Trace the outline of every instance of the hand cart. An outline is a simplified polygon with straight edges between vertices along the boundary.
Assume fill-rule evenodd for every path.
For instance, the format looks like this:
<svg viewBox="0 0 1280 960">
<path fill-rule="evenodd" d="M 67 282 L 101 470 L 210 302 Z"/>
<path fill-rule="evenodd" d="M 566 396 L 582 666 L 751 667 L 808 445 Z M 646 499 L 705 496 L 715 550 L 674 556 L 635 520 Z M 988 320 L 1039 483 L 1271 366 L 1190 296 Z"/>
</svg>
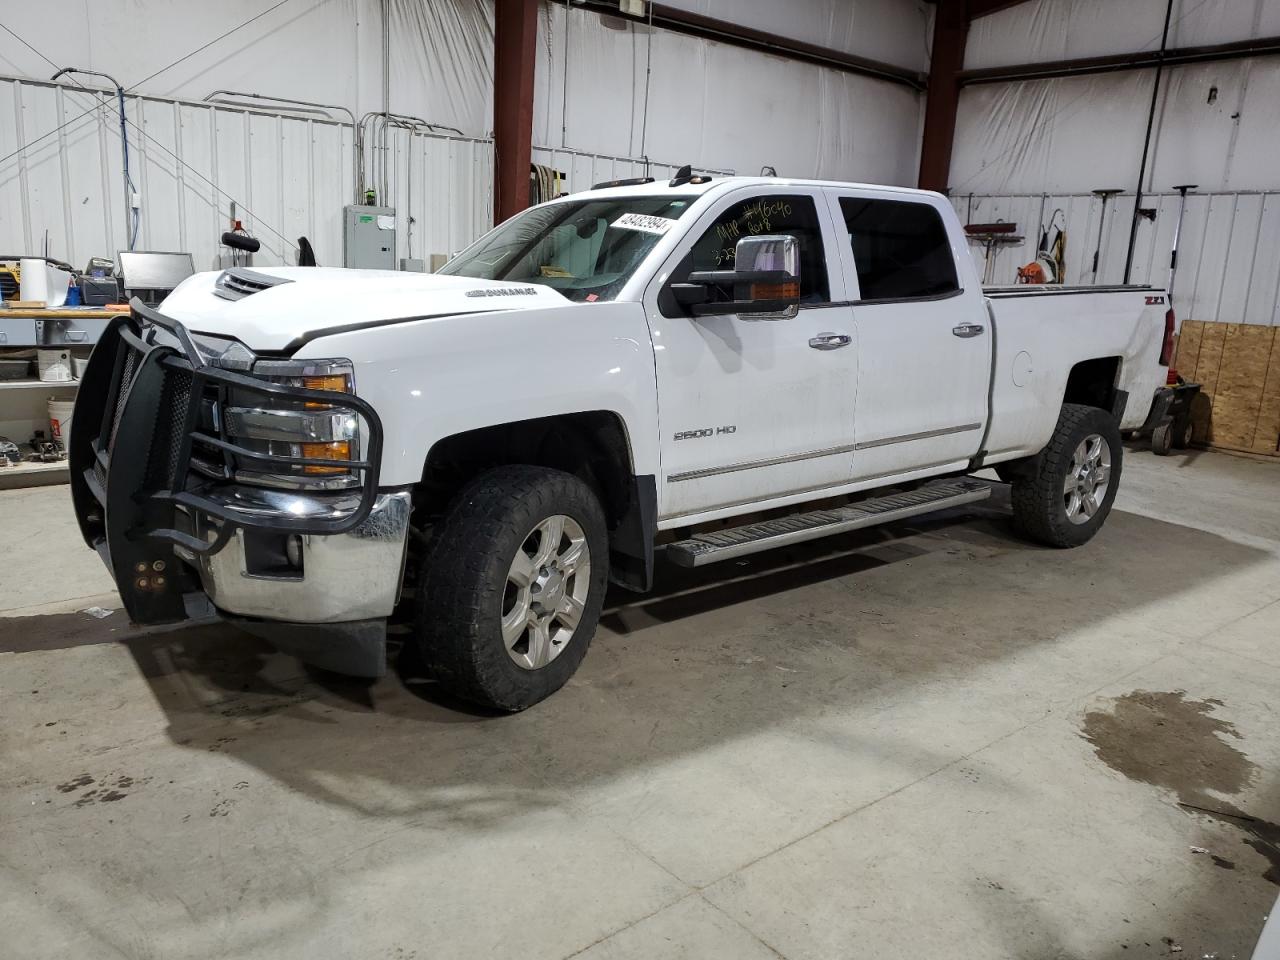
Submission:
<svg viewBox="0 0 1280 960">
<path fill-rule="evenodd" d="M 1192 405 L 1201 388 L 1200 383 L 1188 383 L 1178 377 L 1178 382 L 1161 388 L 1156 393 L 1151 410 L 1144 425 L 1136 431 L 1136 436 L 1150 438 L 1152 452 L 1160 456 L 1168 455 L 1172 449 L 1185 449 L 1190 446 L 1192 435 Z"/>
</svg>

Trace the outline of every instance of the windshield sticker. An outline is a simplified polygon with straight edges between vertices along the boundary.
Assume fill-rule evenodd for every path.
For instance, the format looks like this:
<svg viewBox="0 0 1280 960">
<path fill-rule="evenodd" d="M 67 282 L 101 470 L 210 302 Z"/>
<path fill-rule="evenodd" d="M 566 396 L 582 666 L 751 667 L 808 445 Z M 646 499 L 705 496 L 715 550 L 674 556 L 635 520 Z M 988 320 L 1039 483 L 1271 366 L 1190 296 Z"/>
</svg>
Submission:
<svg viewBox="0 0 1280 960">
<path fill-rule="evenodd" d="M 626 213 L 612 223 L 611 227 L 638 231 L 662 236 L 676 221 L 672 219 L 656 216 L 633 213 Z"/>
</svg>

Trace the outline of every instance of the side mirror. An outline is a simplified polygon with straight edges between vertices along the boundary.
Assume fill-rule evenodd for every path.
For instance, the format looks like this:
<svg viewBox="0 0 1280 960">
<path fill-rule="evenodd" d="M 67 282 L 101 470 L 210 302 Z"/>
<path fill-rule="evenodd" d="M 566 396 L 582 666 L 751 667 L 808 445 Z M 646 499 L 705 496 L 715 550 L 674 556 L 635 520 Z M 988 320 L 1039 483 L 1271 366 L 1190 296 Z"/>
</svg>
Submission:
<svg viewBox="0 0 1280 960">
<path fill-rule="evenodd" d="M 735 246 L 735 269 L 730 271 L 697 271 L 690 274 L 686 283 L 671 285 L 676 299 L 687 306 L 694 317 L 737 314 L 754 319 L 788 319 L 797 315 L 799 303 L 800 275 L 798 240 L 788 235 L 761 235 L 741 238 Z M 730 299 L 716 301 L 714 292 L 730 290 Z"/>
</svg>

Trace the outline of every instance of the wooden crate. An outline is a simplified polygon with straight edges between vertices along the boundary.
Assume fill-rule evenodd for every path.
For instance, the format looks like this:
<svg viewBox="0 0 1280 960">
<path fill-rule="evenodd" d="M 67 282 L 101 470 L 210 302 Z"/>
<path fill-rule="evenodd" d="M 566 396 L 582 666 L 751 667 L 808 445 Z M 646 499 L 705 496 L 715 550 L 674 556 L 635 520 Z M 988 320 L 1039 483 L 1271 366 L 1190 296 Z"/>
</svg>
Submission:
<svg viewBox="0 0 1280 960">
<path fill-rule="evenodd" d="M 1185 379 L 1202 383 L 1202 397 L 1193 408 L 1193 440 L 1217 447 L 1280 456 L 1280 338 L 1275 327 L 1187 320 L 1182 324 L 1174 364 Z"/>
</svg>

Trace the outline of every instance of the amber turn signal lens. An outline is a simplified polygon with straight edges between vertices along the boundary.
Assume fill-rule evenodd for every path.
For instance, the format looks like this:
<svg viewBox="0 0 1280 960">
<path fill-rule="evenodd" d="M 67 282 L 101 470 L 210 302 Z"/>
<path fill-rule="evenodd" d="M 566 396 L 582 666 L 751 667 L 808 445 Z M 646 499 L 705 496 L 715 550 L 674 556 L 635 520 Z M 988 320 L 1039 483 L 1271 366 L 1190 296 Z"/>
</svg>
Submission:
<svg viewBox="0 0 1280 960">
<path fill-rule="evenodd" d="M 332 442 L 308 443 L 301 444 L 301 456 L 310 459 L 339 460 L 351 460 L 351 448 L 350 441 L 334 441 Z M 333 467 L 318 465 L 305 465 L 303 469 L 304 474 L 317 475 L 341 474 L 347 472 L 347 468 L 339 466 Z"/>
<path fill-rule="evenodd" d="M 349 392 L 348 379 L 345 374 L 332 374 L 328 375 L 310 376 L 303 377 L 303 386 L 310 390 L 325 390 L 341 392 Z"/>
<path fill-rule="evenodd" d="M 751 285 L 751 298 L 755 300 L 798 299 L 799 295 L 799 284 L 793 280 L 780 283 L 756 283 Z"/>
<path fill-rule="evenodd" d="M 328 374 L 330 375 L 307 376 L 302 378 L 303 386 L 310 390 L 326 390 L 347 393 L 351 392 L 346 374 Z M 331 405 L 307 399 L 304 404 L 305 409 L 330 409 Z"/>
</svg>

